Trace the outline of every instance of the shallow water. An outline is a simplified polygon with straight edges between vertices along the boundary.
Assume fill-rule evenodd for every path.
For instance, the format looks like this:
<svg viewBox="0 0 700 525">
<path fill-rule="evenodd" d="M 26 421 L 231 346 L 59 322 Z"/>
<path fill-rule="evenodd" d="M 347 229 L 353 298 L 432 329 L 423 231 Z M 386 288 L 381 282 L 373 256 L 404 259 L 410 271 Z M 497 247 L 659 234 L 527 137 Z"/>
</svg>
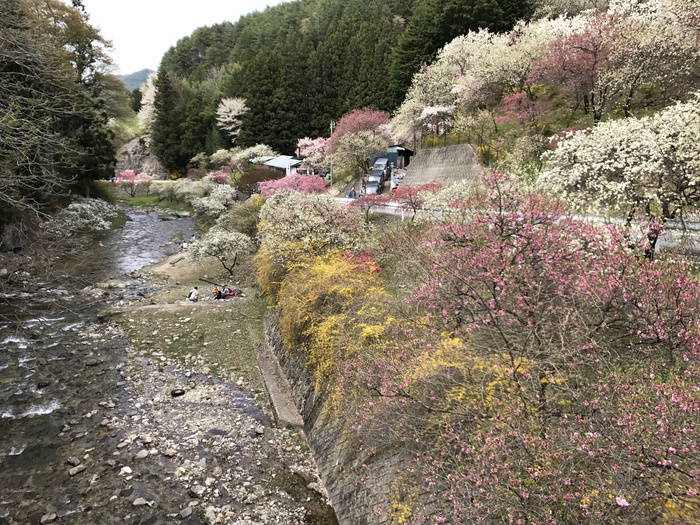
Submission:
<svg viewBox="0 0 700 525">
<path fill-rule="evenodd" d="M 163 423 L 157 415 L 165 413 L 178 421 L 179 433 L 172 434 L 171 446 L 181 449 L 207 413 L 220 409 L 220 414 L 237 414 L 266 426 L 270 421 L 250 393 L 210 375 L 184 375 L 180 366 L 163 365 L 155 356 L 130 356 L 127 352 L 128 340 L 107 324 L 96 330 L 97 312 L 119 300 L 129 300 L 154 291 L 137 276 L 141 268 L 176 252 L 178 244 L 173 238 L 193 233 L 191 221 L 153 213 L 130 211 L 131 220 L 121 229 L 92 240 L 82 252 L 55 262 L 51 278 L 17 283 L 16 287 L 0 289 L 0 505 L 0 525 L 39 524 L 45 517 L 50 522 L 84 525 L 115 523 L 137 525 L 168 523 L 203 524 L 199 512 L 183 519 L 176 513 L 192 500 L 187 490 L 173 481 L 173 473 L 179 464 L 161 454 L 139 463 L 139 476 L 129 482 L 122 475 L 127 463 L 133 465 L 133 450 L 118 448 L 136 432 L 163 436 Z M 286 476 L 287 470 L 279 459 L 270 457 L 270 472 L 280 472 L 276 485 L 287 494 L 295 494 L 307 510 L 304 523 L 317 525 L 338 524 L 333 514 L 301 477 Z M 192 382 L 220 387 L 223 397 L 215 407 L 207 397 L 172 397 L 167 393 L 173 386 L 186 388 Z M 222 440 L 232 429 L 222 428 L 223 416 L 204 429 L 210 435 Z M 127 375 L 135 369 L 148 378 L 135 390 Z M 241 430 L 245 446 L 258 443 L 254 430 Z M 131 502 L 139 495 L 156 503 L 135 509 Z M 206 462 L 217 459 L 200 444 L 195 451 Z M 149 410 L 165 389 L 166 400 L 155 413 Z M 87 466 L 84 472 L 72 476 L 69 471 L 75 465 Z M 237 506 L 235 492 L 228 496 L 230 505 Z M 239 446 L 228 451 L 235 457 Z M 124 425 L 109 424 L 116 419 Z"/>
<path fill-rule="evenodd" d="M 150 263 L 172 254 L 178 247 L 172 240 L 178 234 L 190 235 L 194 229 L 191 221 L 157 213 L 130 211 L 131 220 L 122 228 L 92 240 L 81 252 L 56 262 L 52 276 L 44 282 L 24 282 L 0 294 L 0 472 L 0 523 L 39 523 L 41 512 L 57 511 L 65 516 L 80 511 L 81 505 L 68 488 L 65 478 L 64 458 L 77 449 L 85 451 L 99 438 L 85 416 L 104 398 L 119 395 L 119 363 L 125 359 L 125 340 L 85 344 L 85 327 L 95 321 L 98 310 L 113 301 L 143 293 L 143 284 L 131 275 Z M 85 290 L 106 279 L 115 279 L 122 284 L 103 298 Z M 27 506 L 26 515 L 18 507 L 18 500 Z"/>
</svg>

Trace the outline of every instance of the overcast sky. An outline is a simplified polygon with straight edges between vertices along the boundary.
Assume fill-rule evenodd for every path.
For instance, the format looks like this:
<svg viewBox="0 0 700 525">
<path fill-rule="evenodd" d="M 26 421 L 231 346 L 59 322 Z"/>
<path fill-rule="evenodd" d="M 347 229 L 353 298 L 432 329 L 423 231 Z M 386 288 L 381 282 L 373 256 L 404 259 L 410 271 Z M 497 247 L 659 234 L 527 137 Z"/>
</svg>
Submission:
<svg viewBox="0 0 700 525">
<path fill-rule="evenodd" d="M 129 74 L 146 68 L 156 70 L 164 53 L 182 37 L 190 35 L 197 27 L 208 26 L 226 21 L 236 22 L 242 15 L 256 11 L 263 11 L 266 7 L 279 4 L 286 0 L 93 0 L 84 0 L 83 3 L 90 17 L 90 23 L 100 29 L 103 37 L 113 43 L 112 57 L 121 74 Z"/>
</svg>

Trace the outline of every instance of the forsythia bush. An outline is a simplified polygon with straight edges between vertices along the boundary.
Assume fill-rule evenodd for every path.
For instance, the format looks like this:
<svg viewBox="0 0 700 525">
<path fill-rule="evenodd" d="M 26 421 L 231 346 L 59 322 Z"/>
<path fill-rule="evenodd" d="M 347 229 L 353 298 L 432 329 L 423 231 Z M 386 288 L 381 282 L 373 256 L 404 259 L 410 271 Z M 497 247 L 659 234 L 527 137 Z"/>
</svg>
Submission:
<svg viewBox="0 0 700 525">
<path fill-rule="evenodd" d="M 293 270 L 282 283 L 278 304 L 281 314 L 281 332 L 286 348 L 304 352 L 307 363 L 312 369 L 319 387 L 331 378 L 337 366 L 354 353 L 365 342 L 381 335 L 383 322 L 389 317 L 388 297 L 379 280 L 376 265 L 353 261 L 351 257 L 342 257 L 338 251 L 324 256 L 315 258 Z"/>
<path fill-rule="evenodd" d="M 356 211 L 325 197 L 316 195 L 304 195 L 294 192 L 285 192 L 268 199 L 260 209 L 258 229 L 258 236 L 261 246 L 256 258 L 258 281 L 271 304 L 275 304 L 277 292 L 284 275 L 297 265 L 317 256 L 337 250 L 353 250 L 360 246 L 366 234 L 361 215 Z"/>
</svg>

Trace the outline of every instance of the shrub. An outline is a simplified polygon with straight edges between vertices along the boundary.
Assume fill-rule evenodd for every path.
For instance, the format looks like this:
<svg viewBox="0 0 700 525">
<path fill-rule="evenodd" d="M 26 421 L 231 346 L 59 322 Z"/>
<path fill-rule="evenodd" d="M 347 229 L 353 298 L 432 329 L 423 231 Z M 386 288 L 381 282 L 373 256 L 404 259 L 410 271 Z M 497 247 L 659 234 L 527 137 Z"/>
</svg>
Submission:
<svg viewBox="0 0 700 525">
<path fill-rule="evenodd" d="M 324 386 L 334 376 L 337 366 L 357 351 L 359 346 L 372 334 L 378 336 L 389 318 L 388 298 L 377 276 L 376 265 L 366 260 L 358 261 L 351 257 L 343 257 L 338 251 L 334 253 L 312 259 L 308 264 L 298 267 L 283 282 L 279 296 L 280 322 L 281 332 L 286 348 L 305 353 L 305 361 L 315 375 L 317 388 Z"/>
</svg>

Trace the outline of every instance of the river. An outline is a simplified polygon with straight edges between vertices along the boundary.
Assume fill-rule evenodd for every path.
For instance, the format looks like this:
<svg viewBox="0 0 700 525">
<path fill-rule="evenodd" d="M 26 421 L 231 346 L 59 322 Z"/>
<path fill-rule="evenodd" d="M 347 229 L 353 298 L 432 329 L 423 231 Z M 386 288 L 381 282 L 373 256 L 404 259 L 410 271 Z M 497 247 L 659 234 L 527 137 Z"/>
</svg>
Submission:
<svg viewBox="0 0 700 525">
<path fill-rule="evenodd" d="M 172 240 L 181 233 L 188 237 L 193 231 L 192 221 L 165 214 L 130 210 L 127 225 L 89 242 L 80 252 L 53 260 L 38 273 L 27 267 L 0 278 L 0 514 L 0 524 L 70 523 L 74 524 L 243 523 L 336 523 L 332 512 L 310 510 L 312 505 L 323 508 L 319 492 L 306 487 L 315 480 L 289 469 L 292 463 L 310 466 L 298 447 L 288 448 L 289 433 L 274 427 L 269 417 L 250 394 L 225 381 L 164 357 L 131 355 L 129 342 L 119 327 L 97 321 L 99 311 L 157 291 L 138 276 L 142 268 L 175 252 L 177 244 Z M 165 384 L 189 385 L 194 393 L 178 399 L 161 393 Z M 283 449 L 292 452 L 278 460 L 276 454 Z"/>
</svg>

